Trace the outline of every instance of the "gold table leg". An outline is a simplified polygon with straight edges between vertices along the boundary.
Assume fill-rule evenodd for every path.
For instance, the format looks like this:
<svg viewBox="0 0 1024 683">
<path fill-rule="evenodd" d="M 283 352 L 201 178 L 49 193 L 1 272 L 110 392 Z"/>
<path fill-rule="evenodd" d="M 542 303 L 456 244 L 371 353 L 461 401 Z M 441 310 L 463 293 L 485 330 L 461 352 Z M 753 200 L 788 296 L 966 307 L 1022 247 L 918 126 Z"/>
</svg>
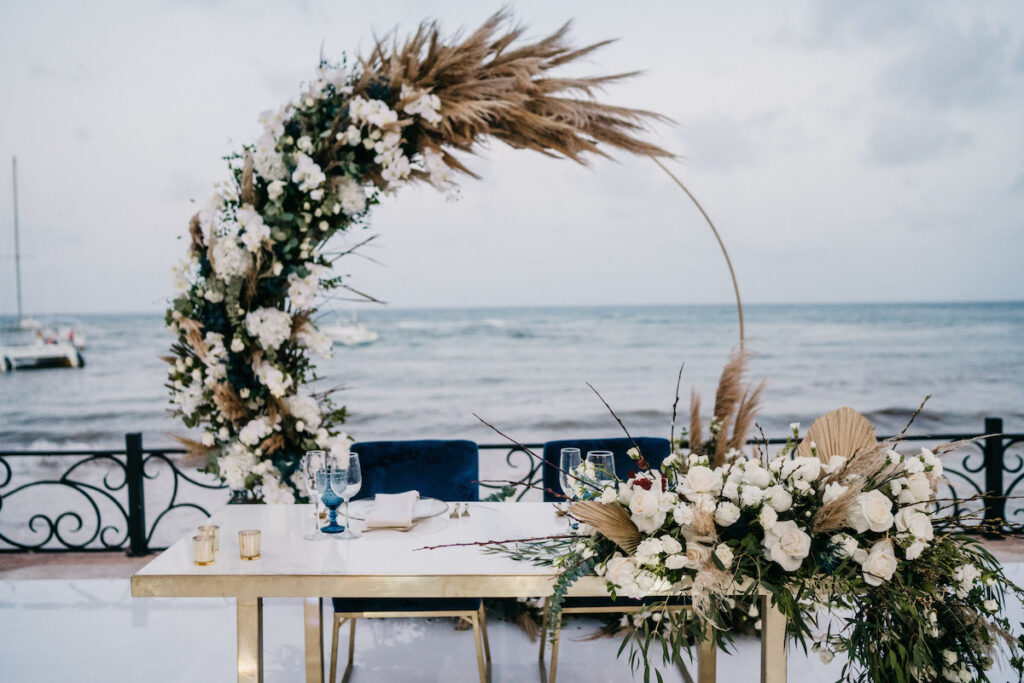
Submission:
<svg viewBox="0 0 1024 683">
<path fill-rule="evenodd" d="M 771 601 L 771 597 L 761 597 L 762 620 L 761 649 L 761 683 L 786 683 L 787 676 L 786 618 Z"/>
<path fill-rule="evenodd" d="M 322 598 L 305 598 L 304 603 L 306 683 L 323 683 L 324 658 L 323 641 L 322 610 L 323 605 Z"/>
<path fill-rule="evenodd" d="M 709 624 L 698 647 L 698 683 L 715 683 L 717 679 L 717 650 L 714 639 L 713 627 Z"/>
<path fill-rule="evenodd" d="M 262 598 L 240 597 L 236 599 L 237 623 L 237 667 L 239 683 L 263 683 L 263 649 Z"/>
</svg>

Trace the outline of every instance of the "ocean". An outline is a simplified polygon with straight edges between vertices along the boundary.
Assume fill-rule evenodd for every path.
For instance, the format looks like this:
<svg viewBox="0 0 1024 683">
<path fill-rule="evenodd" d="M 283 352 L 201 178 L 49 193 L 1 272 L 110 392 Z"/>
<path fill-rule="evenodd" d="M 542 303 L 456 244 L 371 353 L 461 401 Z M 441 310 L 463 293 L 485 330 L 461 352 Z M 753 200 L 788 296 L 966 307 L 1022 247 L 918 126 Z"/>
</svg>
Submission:
<svg viewBox="0 0 1024 683">
<path fill-rule="evenodd" d="M 686 414 L 691 385 L 710 407 L 718 374 L 739 338 L 734 307 L 728 306 L 654 306 L 438 309 L 359 309 L 359 321 L 380 334 L 379 342 L 361 348 L 335 347 L 334 358 L 321 360 L 319 388 L 335 387 L 351 414 L 347 430 L 358 439 L 465 438 L 496 444 L 503 440 L 472 416 L 476 413 L 520 441 L 619 434 L 619 427 L 586 383 L 593 383 L 635 435 L 667 436 L 678 368 L 684 363 L 682 413 Z M 865 413 L 883 434 L 900 430 L 926 395 L 932 397 L 914 426 L 913 433 L 980 432 L 984 416 L 1003 416 L 1007 431 L 1024 431 L 1024 303 L 955 303 L 945 304 L 753 305 L 746 309 L 747 348 L 752 354 L 749 377 L 766 382 L 765 405 L 758 421 L 768 435 L 784 435 L 790 422 L 808 423 L 827 410 L 847 404 Z M 147 445 L 169 445 L 169 434 L 186 434 L 186 429 L 169 415 L 162 355 L 170 341 L 159 314 L 79 316 L 88 343 L 85 369 L 24 371 L 0 375 L 0 448 L 96 448 L 122 445 L 125 432 L 142 432 Z"/>
</svg>

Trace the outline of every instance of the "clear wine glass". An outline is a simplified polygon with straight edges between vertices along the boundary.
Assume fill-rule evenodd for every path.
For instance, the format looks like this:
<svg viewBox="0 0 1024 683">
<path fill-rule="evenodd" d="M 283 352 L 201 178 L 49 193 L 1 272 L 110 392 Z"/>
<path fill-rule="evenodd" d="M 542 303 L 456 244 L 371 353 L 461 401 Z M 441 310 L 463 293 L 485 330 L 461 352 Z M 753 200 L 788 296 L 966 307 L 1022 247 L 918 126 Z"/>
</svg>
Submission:
<svg viewBox="0 0 1024 683">
<path fill-rule="evenodd" d="M 312 533 L 304 535 L 303 539 L 313 541 L 325 540 L 325 536 L 319 531 L 319 514 L 320 490 L 317 473 L 325 467 L 326 461 L 326 453 L 321 450 L 313 450 L 305 453 L 302 459 L 301 467 L 310 499 L 313 504 L 314 526 Z"/>
<path fill-rule="evenodd" d="M 328 524 L 321 529 L 324 533 L 337 534 L 344 532 L 345 527 L 337 523 L 337 510 L 343 500 L 339 492 L 344 491 L 347 484 L 348 471 L 330 463 L 328 466 L 318 471 L 317 475 L 323 502 L 329 511 Z"/>
<path fill-rule="evenodd" d="M 579 467 L 581 463 L 581 452 L 579 448 L 562 448 L 560 455 L 560 464 L 559 481 L 562 491 L 569 501 L 573 500 L 577 497 L 579 481 L 575 478 L 579 476 Z"/>
<path fill-rule="evenodd" d="M 592 484 L 598 494 L 605 488 L 613 484 L 616 480 L 614 456 L 612 452 L 608 451 L 591 451 L 587 453 L 586 459 L 588 463 L 592 463 L 594 467 L 594 475 L 592 480 Z"/>
<path fill-rule="evenodd" d="M 349 515 L 349 501 L 360 491 L 362 482 L 360 463 L 358 454 L 353 452 L 349 454 L 349 460 L 348 467 L 346 471 L 345 486 L 340 493 L 345 502 L 345 531 L 338 537 L 349 539 L 359 538 L 362 535 L 352 527 Z"/>
</svg>

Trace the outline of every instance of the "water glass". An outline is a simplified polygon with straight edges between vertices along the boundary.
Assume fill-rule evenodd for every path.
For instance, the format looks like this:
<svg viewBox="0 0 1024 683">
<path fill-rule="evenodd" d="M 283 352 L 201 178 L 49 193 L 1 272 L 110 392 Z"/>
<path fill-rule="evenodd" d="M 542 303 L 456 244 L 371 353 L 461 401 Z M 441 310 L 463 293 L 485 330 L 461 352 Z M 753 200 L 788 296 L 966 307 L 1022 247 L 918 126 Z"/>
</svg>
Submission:
<svg viewBox="0 0 1024 683">
<path fill-rule="evenodd" d="M 360 491 L 362 482 L 360 462 L 358 454 L 354 453 L 350 453 L 344 489 L 342 490 L 341 495 L 345 502 L 345 530 L 339 537 L 348 539 L 359 538 L 362 534 L 355 530 L 350 523 L 349 510 L 349 501 Z"/>
<path fill-rule="evenodd" d="M 314 527 L 312 532 L 304 536 L 304 540 L 319 541 L 327 538 L 319 532 L 319 505 L 321 488 L 318 480 L 317 473 L 325 468 L 327 455 L 322 449 L 305 452 L 301 465 L 301 472 L 304 477 L 309 496 L 313 504 L 314 520 Z"/>
<path fill-rule="evenodd" d="M 563 492 L 569 501 L 578 498 L 579 486 L 580 482 L 576 479 L 580 474 L 579 470 L 581 463 L 581 452 L 579 448 L 562 448 L 560 455 L 560 463 L 559 482 Z"/>
<path fill-rule="evenodd" d="M 615 465 L 613 452 L 607 451 L 589 451 L 586 457 L 587 462 L 593 464 L 594 475 L 591 483 L 598 492 L 611 485 L 616 481 Z"/>
<path fill-rule="evenodd" d="M 321 528 L 324 533 L 337 534 L 344 531 L 345 527 L 339 524 L 337 520 L 337 510 L 343 500 L 342 495 L 347 485 L 347 470 L 330 464 L 326 467 L 317 471 L 317 479 L 322 501 L 329 510 L 328 524 Z"/>
</svg>

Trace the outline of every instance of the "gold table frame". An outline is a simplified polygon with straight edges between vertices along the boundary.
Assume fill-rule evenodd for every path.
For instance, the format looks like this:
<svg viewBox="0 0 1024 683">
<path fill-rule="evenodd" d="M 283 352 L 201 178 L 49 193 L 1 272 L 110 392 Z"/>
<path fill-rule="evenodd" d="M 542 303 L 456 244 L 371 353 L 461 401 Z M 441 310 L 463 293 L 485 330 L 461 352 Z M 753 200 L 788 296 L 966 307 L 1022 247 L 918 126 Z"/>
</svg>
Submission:
<svg viewBox="0 0 1024 683">
<path fill-rule="evenodd" d="M 137 575 L 130 580 L 133 597 L 184 597 L 235 598 L 237 613 L 237 666 L 239 683 L 261 683 L 263 679 L 263 625 L 262 604 L 263 598 L 301 598 L 304 602 L 306 683 L 322 683 L 324 667 L 322 608 L 324 598 L 377 596 L 410 598 L 441 597 L 525 598 L 550 595 L 555 576 L 533 574 L 517 575 L 452 575 L 430 576 L 395 575 L 379 576 L 353 575 Z M 787 676 L 786 619 L 766 596 L 761 596 L 761 683 L 785 683 Z M 698 647 L 698 682 L 713 683 L 716 679 L 716 650 L 708 639 Z M 585 597 L 607 596 L 604 580 L 597 577 L 583 577 L 570 590 L 569 595 Z"/>
</svg>

